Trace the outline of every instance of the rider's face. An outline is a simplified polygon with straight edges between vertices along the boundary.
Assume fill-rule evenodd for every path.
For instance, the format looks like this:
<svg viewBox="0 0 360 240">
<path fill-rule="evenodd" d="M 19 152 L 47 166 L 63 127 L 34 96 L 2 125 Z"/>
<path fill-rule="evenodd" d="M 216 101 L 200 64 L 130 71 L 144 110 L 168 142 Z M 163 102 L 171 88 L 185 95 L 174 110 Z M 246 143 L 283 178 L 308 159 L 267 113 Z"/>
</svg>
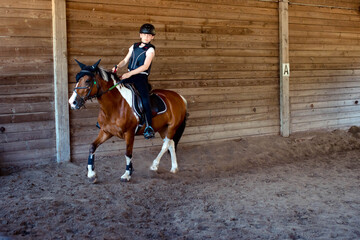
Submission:
<svg viewBox="0 0 360 240">
<path fill-rule="evenodd" d="M 148 34 L 140 33 L 140 37 L 142 42 L 144 43 L 148 43 L 154 39 L 154 36 L 150 34 Z"/>
</svg>

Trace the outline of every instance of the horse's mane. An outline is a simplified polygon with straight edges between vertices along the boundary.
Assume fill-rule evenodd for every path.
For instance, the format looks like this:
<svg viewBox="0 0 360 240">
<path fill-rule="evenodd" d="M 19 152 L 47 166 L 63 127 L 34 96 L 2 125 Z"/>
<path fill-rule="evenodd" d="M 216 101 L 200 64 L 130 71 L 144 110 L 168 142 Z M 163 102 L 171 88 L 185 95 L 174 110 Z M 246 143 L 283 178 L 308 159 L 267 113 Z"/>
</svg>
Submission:
<svg viewBox="0 0 360 240">
<path fill-rule="evenodd" d="M 110 80 L 118 82 L 118 81 L 122 81 L 121 80 L 117 75 L 116 73 L 110 72 L 106 70 L 101 67 L 99 67 L 98 66 L 97 71 L 100 75 L 104 81 L 109 82 Z M 132 109 L 133 103 L 133 99 L 132 94 L 130 89 L 126 87 L 122 87 L 122 84 L 118 85 L 116 87 L 122 96 L 127 102 Z M 134 111 L 134 114 L 137 119 L 138 117 Z M 115 85 L 115 82 L 114 83 Z"/>
<path fill-rule="evenodd" d="M 98 71 L 102 78 L 103 79 L 107 82 L 109 82 L 110 78 L 111 80 L 120 81 L 120 79 L 117 75 L 116 73 L 110 72 L 101 67 L 98 67 Z"/>
</svg>

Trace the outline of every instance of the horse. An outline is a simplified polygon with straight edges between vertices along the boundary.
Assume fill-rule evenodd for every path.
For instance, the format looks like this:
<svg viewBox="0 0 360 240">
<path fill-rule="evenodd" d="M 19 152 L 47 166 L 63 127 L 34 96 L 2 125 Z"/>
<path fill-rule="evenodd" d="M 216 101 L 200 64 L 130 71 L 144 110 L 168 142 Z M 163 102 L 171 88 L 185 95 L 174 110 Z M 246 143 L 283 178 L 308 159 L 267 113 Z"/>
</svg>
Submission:
<svg viewBox="0 0 360 240">
<path fill-rule="evenodd" d="M 107 71 L 98 66 L 101 60 L 90 66 L 83 64 L 75 59 L 81 69 L 76 76 L 76 84 L 69 102 L 71 109 L 78 110 L 85 106 L 85 102 L 90 99 L 96 98 L 100 106 L 98 121 L 100 128 L 98 135 L 94 141 L 90 144 L 87 171 L 87 177 L 91 183 L 97 182 L 97 176 L 94 166 L 96 149 L 107 140 L 114 136 L 124 139 L 126 143 L 126 151 L 125 155 L 126 165 L 126 169 L 120 180 L 124 182 L 129 182 L 133 173 L 132 158 L 134 141 L 135 135 L 142 135 L 145 127 L 140 125 L 140 119 L 133 109 L 133 97 L 130 90 L 122 83 L 116 73 Z M 176 173 L 178 169 L 176 153 L 176 147 L 185 130 L 187 114 L 187 103 L 185 98 L 173 91 L 161 89 L 154 89 L 152 93 L 158 95 L 166 105 L 166 111 L 153 117 L 152 122 L 152 126 L 155 132 L 158 132 L 163 140 L 161 150 L 150 166 L 150 170 L 157 171 L 161 158 L 166 151 L 170 151 L 171 161 L 170 173 Z"/>
</svg>

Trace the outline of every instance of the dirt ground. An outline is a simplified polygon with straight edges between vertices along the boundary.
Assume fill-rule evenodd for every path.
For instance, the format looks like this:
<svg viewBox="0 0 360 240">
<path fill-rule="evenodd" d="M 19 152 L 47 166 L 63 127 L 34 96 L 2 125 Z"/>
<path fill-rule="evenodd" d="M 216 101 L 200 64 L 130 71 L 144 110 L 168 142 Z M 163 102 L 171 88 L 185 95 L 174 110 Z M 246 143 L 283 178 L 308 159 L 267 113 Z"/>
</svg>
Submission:
<svg viewBox="0 0 360 240">
<path fill-rule="evenodd" d="M 158 151 L 153 148 L 134 152 L 134 174 L 130 183 L 120 182 L 120 177 L 125 171 L 125 161 L 123 155 L 117 159 L 102 158 L 97 156 L 96 167 L 99 178 L 98 184 L 88 184 L 86 177 L 87 155 L 82 162 L 58 164 L 54 163 L 28 168 L 3 168 L 0 180 L 0 239 L 252 239 L 360 239 L 360 137 L 359 128 L 353 127 L 349 131 L 338 130 L 330 132 L 312 132 L 295 134 L 288 138 L 277 136 L 251 137 L 218 143 L 195 146 L 182 146 L 180 141 L 178 151 L 179 171 L 176 175 L 169 173 L 170 157 L 166 154 L 161 161 L 158 173 L 151 172 L 149 168 Z"/>
</svg>

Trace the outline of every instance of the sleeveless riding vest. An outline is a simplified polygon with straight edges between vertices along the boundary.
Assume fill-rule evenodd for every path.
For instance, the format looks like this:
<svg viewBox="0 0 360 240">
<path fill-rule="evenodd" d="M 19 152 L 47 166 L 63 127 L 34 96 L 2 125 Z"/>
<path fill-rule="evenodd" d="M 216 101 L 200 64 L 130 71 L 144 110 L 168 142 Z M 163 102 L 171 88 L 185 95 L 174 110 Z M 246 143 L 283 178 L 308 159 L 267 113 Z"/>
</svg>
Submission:
<svg viewBox="0 0 360 240">
<path fill-rule="evenodd" d="M 136 69 L 141 66 L 144 65 L 147 50 L 152 47 L 155 49 L 155 46 L 149 43 L 144 46 L 145 47 L 140 48 L 141 43 L 135 43 L 133 46 L 133 50 L 128 66 L 129 71 Z M 149 67 L 144 73 L 148 75 L 150 74 L 151 64 Z"/>
</svg>

